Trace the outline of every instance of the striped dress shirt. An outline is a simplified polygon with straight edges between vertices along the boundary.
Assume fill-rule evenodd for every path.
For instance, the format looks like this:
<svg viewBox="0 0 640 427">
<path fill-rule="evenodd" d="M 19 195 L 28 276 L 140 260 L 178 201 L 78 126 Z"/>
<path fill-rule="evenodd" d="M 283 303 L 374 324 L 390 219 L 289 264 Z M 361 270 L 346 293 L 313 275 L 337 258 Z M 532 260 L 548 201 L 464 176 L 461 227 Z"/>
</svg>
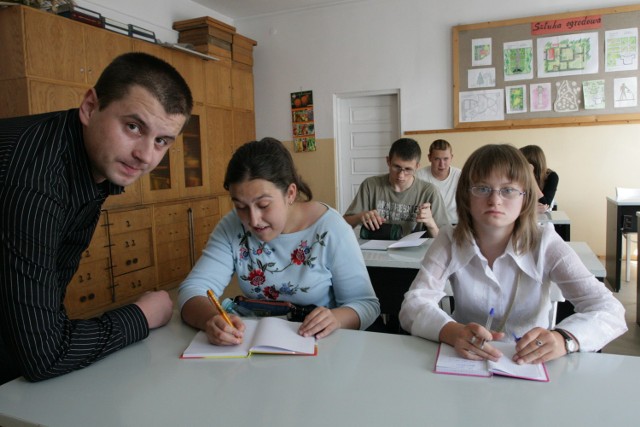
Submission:
<svg viewBox="0 0 640 427">
<path fill-rule="evenodd" d="M 72 320 L 68 318 L 63 303 L 67 286 L 77 269 L 81 255 L 90 242 L 98 221 L 102 204 L 108 195 L 121 193 L 123 188 L 108 182 L 95 184 L 83 140 L 83 129 L 77 108 L 67 111 L 0 120 L 0 363 L 0 382 L 22 375 L 30 381 L 42 380 L 82 368 L 148 335 L 148 325 L 142 311 L 133 304 L 108 312 L 100 317 L 86 320 Z"/>
</svg>

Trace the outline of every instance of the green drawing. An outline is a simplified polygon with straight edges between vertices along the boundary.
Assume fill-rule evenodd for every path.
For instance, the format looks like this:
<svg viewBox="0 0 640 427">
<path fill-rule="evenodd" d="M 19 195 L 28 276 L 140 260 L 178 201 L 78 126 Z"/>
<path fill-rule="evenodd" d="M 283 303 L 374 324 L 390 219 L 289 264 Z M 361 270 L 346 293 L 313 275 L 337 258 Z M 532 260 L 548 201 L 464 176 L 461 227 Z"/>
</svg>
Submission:
<svg viewBox="0 0 640 427">
<path fill-rule="evenodd" d="M 525 111 L 525 104 L 524 97 L 525 95 L 523 87 L 515 87 L 510 89 L 509 94 L 509 103 L 511 112 L 521 112 Z"/>
<path fill-rule="evenodd" d="M 591 45 L 589 37 L 575 40 L 563 40 L 559 42 L 547 42 L 544 47 L 544 70 L 548 73 L 581 70 L 585 69 L 590 58 Z"/>
<path fill-rule="evenodd" d="M 609 67 L 615 67 L 632 65 L 636 59 L 637 53 L 637 37 L 633 36 L 629 36 L 627 37 L 620 37 L 611 39 L 607 41 L 606 56 L 606 65 Z"/>
<path fill-rule="evenodd" d="M 505 76 L 512 76 L 532 73 L 533 55 L 533 49 L 530 47 L 521 47 L 517 48 L 506 49 L 504 52 L 504 70 Z"/>
</svg>

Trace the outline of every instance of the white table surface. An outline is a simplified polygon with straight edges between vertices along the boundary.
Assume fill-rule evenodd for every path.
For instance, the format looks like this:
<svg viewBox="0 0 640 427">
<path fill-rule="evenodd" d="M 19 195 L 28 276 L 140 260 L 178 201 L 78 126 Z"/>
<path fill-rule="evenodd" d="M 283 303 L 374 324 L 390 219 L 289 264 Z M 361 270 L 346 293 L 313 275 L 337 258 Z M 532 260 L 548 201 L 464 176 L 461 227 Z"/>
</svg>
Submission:
<svg viewBox="0 0 640 427">
<path fill-rule="evenodd" d="M 637 386 L 640 382 L 640 358 L 606 354 L 578 353 L 548 363 L 550 383 L 541 383 L 500 377 L 478 378 L 433 374 L 437 344 L 416 337 L 356 331 L 340 330 L 319 342 L 319 353 L 316 357 L 259 355 L 246 359 L 212 360 L 182 360 L 178 358 L 196 332 L 182 323 L 176 313 L 170 324 L 152 332 L 149 338 L 126 348 L 82 370 L 38 383 L 28 383 L 22 378 L 0 386 L 0 425 L 10 427 L 18 425 L 77 426 L 235 426 L 299 427 L 332 426 L 468 426 L 472 425 L 509 426 L 593 425 L 601 422 L 611 426 L 637 426 Z"/>
<path fill-rule="evenodd" d="M 367 267 L 408 268 L 419 269 L 423 258 L 428 248 L 433 240 L 429 238 L 424 244 L 418 247 L 410 248 L 390 249 L 385 251 L 369 250 L 361 250 Z M 582 261 L 592 274 L 601 279 L 607 275 L 604 266 L 591 249 L 586 242 L 579 242 L 571 241 L 566 242 L 579 256 Z"/>
<path fill-rule="evenodd" d="M 611 197 L 607 197 L 607 200 L 618 206 L 627 206 L 640 205 L 640 199 L 632 199 L 618 200 L 615 198 Z"/>
</svg>

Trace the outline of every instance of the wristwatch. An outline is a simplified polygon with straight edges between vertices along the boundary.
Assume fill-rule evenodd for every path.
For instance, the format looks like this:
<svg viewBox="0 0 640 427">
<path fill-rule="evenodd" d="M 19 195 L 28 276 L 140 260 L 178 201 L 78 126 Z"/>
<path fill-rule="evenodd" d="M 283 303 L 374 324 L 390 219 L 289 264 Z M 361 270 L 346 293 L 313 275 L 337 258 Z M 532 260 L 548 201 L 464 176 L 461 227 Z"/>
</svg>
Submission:
<svg viewBox="0 0 640 427">
<path fill-rule="evenodd" d="M 554 329 L 554 331 L 558 332 L 564 339 L 565 343 L 565 347 L 567 354 L 570 354 L 575 352 L 578 350 L 578 346 L 576 342 L 569 333 L 562 329 Z"/>
</svg>

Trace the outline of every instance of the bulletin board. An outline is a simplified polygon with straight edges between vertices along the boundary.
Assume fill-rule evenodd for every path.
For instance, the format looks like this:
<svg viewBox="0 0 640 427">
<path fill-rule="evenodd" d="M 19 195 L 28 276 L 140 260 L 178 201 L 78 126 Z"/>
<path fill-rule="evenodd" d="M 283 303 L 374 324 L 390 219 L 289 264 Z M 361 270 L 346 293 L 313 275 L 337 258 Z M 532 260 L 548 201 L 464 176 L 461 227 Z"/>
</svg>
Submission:
<svg viewBox="0 0 640 427">
<path fill-rule="evenodd" d="M 453 28 L 453 110 L 455 128 L 527 127 L 536 126 L 640 122 L 640 84 L 638 34 L 640 23 L 640 5 L 633 5 L 458 26 Z"/>
</svg>

